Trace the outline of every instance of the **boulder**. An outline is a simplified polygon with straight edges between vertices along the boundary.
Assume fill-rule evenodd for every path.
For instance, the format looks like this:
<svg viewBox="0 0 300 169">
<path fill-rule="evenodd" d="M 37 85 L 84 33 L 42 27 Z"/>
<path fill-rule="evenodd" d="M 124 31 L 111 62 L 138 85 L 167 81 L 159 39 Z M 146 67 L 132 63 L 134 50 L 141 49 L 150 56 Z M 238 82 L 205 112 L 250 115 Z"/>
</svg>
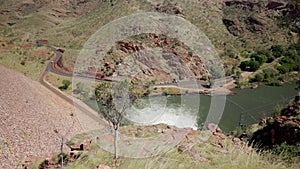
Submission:
<svg viewBox="0 0 300 169">
<path fill-rule="evenodd" d="M 111 169 L 111 167 L 106 165 L 100 164 L 97 169 Z"/>
<path fill-rule="evenodd" d="M 80 144 L 78 145 L 74 145 L 70 146 L 71 151 L 80 151 L 84 150 L 83 145 L 84 144 Z"/>
<path fill-rule="evenodd" d="M 237 138 L 233 138 L 232 140 L 235 145 L 240 145 L 241 143 L 241 139 Z"/>
<path fill-rule="evenodd" d="M 270 1 L 266 6 L 267 9 L 278 9 L 276 8 L 280 7 L 284 6 L 284 3 L 275 1 Z"/>
</svg>

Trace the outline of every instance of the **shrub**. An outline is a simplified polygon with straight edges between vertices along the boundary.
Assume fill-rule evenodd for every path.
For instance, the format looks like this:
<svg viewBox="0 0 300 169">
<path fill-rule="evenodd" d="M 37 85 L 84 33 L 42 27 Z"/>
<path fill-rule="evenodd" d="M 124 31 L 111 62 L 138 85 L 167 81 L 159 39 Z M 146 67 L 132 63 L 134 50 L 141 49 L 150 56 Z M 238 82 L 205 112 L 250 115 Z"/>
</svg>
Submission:
<svg viewBox="0 0 300 169">
<path fill-rule="evenodd" d="M 257 61 L 253 60 L 248 60 L 250 61 L 245 61 L 241 62 L 240 66 L 241 70 L 246 71 L 255 71 L 259 69 L 260 65 L 261 64 Z"/>
<path fill-rule="evenodd" d="M 272 116 L 280 116 L 282 108 L 281 106 L 277 104 L 273 109 L 272 112 Z"/>
<path fill-rule="evenodd" d="M 67 154 L 63 152 L 62 152 L 58 154 L 54 157 L 54 161 L 59 164 L 60 163 L 62 162 L 62 158 L 64 162 L 65 160 L 66 162 Z"/>
<path fill-rule="evenodd" d="M 256 53 L 253 53 L 253 55 L 252 53 L 250 57 L 256 61 L 259 62 L 260 66 L 261 65 L 267 61 L 267 57 L 265 55 Z"/>
<path fill-rule="evenodd" d="M 248 65 L 249 67 L 249 61 L 245 61 L 241 62 L 240 66 L 241 70 L 245 71 L 246 70 L 247 70 Z"/>
<path fill-rule="evenodd" d="M 264 79 L 269 80 L 267 79 L 275 78 L 273 77 L 277 76 L 277 74 L 278 74 L 276 70 L 272 69 L 268 68 L 270 69 L 264 69 L 263 71 L 264 75 Z"/>
<path fill-rule="evenodd" d="M 296 127 L 297 127 L 297 123 L 292 121 L 289 121 L 285 123 L 285 127 L 289 129 Z"/>
<path fill-rule="evenodd" d="M 298 53 L 296 49 L 290 49 L 288 50 L 287 50 L 285 59 L 286 58 L 293 59 L 297 59 L 296 58 L 298 55 Z"/>
<path fill-rule="evenodd" d="M 249 66 L 250 66 L 249 70 L 251 71 L 255 71 L 259 69 L 260 65 L 260 63 L 256 61 L 251 60 Z"/>
<path fill-rule="evenodd" d="M 284 74 L 289 71 L 288 68 L 287 68 L 284 66 L 280 66 L 276 68 L 278 69 L 276 70 L 278 70 L 280 74 Z"/>
<path fill-rule="evenodd" d="M 20 63 L 20 64 L 24 66 L 25 64 L 25 60 L 23 58 Z"/>
<path fill-rule="evenodd" d="M 169 91 L 167 90 L 163 90 L 163 95 L 167 96 L 168 94 L 169 96 Z"/>
<path fill-rule="evenodd" d="M 266 63 L 270 63 L 274 61 L 275 59 L 276 58 L 272 55 L 268 57 L 267 58 Z"/>
<path fill-rule="evenodd" d="M 285 51 L 284 47 L 280 45 L 272 45 L 270 49 L 272 52 L 274 57 L 277 58 L 282 57 L 280 56 L 284 55 L 284 51 Z"/>
<path fill-rule="evenodd" d="M 235 52 L 234 54 L 231 50 L 230 52 L 229 50 L 228 55 L 230 58 L 235 58 Z"/>
<path fill-rule="evenodd" d="M 249 81 L 251 82 L 262 82 L 264 79 L 264 75 L 261 73 L 259 73 L 255 75 L 256 76 Z"/>
<path fill-rule="evenodd" d="M 271 81 L 273 82 L 269 82 L 268 85 L 271 86 L 281 86 L 281 84 L 280 83 L 276 81 Z"/>
<path fill-rule="evenodd" d="M 149 89 L 147 89 L 145 95 L 150 95 L 152 91 Z"/>
<path fill-rule="evenodd" d="M 295 43 L 291 44 L 288 48 L 288 50 L 292 49 L 290 50 L 295 50 L 299 52 L 300 52 L 300 43 Z"/>
<path fill-rule="evenodd" d="M 59 89 L 61 90 L 65 90 L 70 86 L 71 82 L 68 80 L 63 80 L 62 82 L 63 86 L 60 86 Z"/>
<path fill-rule="evenodd" d="M 294 158 L 299 158 L 300 154 L 300 143 L 298 143 L 295 145 L 290 145 L 285 142 L 279 145 L 274 145 L 273 149 L 272 149 L 275 154 L 280 155 L 282 156 L 284 160 L 292 160 Z"/>
<path fill-rule="evenodd" d="M 255 52 L 259 55 L 263 55 L 267 57 L 268 57 L 272 56 L 272 52 L 269 50 L 263 49 L 261 49 Z"/>
</svg>

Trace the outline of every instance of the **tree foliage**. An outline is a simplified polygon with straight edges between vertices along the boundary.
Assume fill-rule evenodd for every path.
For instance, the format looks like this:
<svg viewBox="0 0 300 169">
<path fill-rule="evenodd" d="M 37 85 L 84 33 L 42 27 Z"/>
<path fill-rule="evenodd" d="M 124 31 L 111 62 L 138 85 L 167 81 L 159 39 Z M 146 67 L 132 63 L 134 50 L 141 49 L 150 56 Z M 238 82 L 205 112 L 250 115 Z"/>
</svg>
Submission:
<svg viewBox="0 0 300 169">
<path fill-rule="evenodd" d="M 67 80 L 63 80 L 62 83 L 63 85 L 58 88 L 61 90 L 65 90 L 71 85 L 71 81 Z"/>
<path fill-rule="evenodd" d="M 260 65 L 260 64 L 259 62 L 252 59 L 250 60 L 241 62 L 240 66 L 241 70 L 246 71 L 255 71 L 259 69 Z"/>
<path fill-rule="evenodd" d="M 137 102 L 140 97 L 140 95 L 136 87 L 132 85 L 132 83 L 131 82 L 127 80 L 123 80 L 116 83 L 114 83 L 102 82 L 98 84 L 95 90 L 96 100 L 97 101 L 100 112 L 104 117 L 107 120 L 111 123 L 114 130 L 114 149 L 115 147 L 114 155 L 115 160 L 117 157 L 117 136 L 119 127 L 128 110 L 132 105 L 133 104 Z"/>
<path fill-rule="evenodd" d="M 277 70 L 282 74 L 284 74 L 288 72 L 295 71 L 300 71 L 300 44 L 291 44 L 287 49 L 284 56 L 279 60 L 280 66 L 277 67 Z"/>
<path fill-rule="evenodd" d="M 274 57 L 277 58 L 282 57 L 280 56 L 284 55 L 284 51 L 285 51 L 284 47 L 280 45 L 272 45 L 270 49 L 272 52 Z"/>
<path fill-rule="evenodd" d="M 118 129 L 120 123 L 126 112 L 132 105 L 132 104 L 136 102 L 139 97 L 139 95 L 137 91 L 137 88 L 132 85 L 130 81 L 125 80 L 117 83 L 102 82 L 97 85 L 95 92 L 96 96 L 96 100 L 99 106 L 100 113 L 108 120 L 114 125 L 114 129 Z"/>
<path fill-rule="evenodd" d="M 256 74 L 254 78 L 250 79 L 250 82 L 262 82 L 264 79 L 264 75 L 261 73 L 257 73 L 259 74 Z"/>
</svg>

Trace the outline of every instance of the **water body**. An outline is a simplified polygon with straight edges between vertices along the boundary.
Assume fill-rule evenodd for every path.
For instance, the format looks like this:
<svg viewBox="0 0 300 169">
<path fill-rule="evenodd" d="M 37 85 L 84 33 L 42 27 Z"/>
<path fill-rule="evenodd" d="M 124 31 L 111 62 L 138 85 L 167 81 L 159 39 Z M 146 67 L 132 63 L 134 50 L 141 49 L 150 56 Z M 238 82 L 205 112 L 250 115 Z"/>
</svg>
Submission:
<svg viewBox="0 0 300 169">
<path fill-rule="evenodd" d="M 171 96 L 151 97 L 143 99 L 140 105 L 136 106 L 130 111 L 126 117 L 131 121 L 137 124 L 144 125 L 163 123 L 174 125 L 178 127 L 191 127 L 196 128 L 201 126 L 206 121 L 208 114 L 215 119 L 219 119 L 219 127 L 225 132 L 230 132 L 240 125 L 247 125 L 257 123 L 263 118 L 271 115 L 272 111 L 276 105 L 285 106 L 292 98 L 298 94 L 299 90 L 296 89 L 296 84 L 294 83 L 278 87 L 266 86 L 260 87 L 256 89 L 251 89 L 235 90 L 236 94 L 231 96 L 214 97 L 203 95 L 194 94 L 194 95 Z M 212 98 L 218 101 L 216 102 L 212 102 Z M 224 107 L 220 104 L 224 101 Z M 94 105 L 89 105 L 95 108 Z"/>
<path fill-rule="evenodd" d="M 254 89 L 235 90 L 236 94 L 231 96 L 222 97 L 219 99 L 226 99 L 225 104 L 224 111 L 215 113 L 215 116 L 220 116 L 219 126 L 225 133 L 233 130 L 240 125 L 247 125 L 257 123 L 263 118 L 271 115 L 272 111 L 276 105 L 285 106 L 292 98 L 298 94 L 299 90 L 296 90 L 296 84 L 288 84 L 279 87 L 265 86 Z M 206 120 L 209 111 L 216 106 L 220 106 L 221 105 L 212 105 L 212 96 L 200 95 L 185 95 L 183 96 L 156 97 L 144 99 L 147 105 L 135 111 L 129 111 L 131 112 L 128 118 L 140 124 L 149 124 L 166 123 L 171 125 L 175 125 L 179 127 L 191 127 L 195 128 L 202 125 Z M 218 104 L 218 102 L 213 103 Z"/>
</svg>

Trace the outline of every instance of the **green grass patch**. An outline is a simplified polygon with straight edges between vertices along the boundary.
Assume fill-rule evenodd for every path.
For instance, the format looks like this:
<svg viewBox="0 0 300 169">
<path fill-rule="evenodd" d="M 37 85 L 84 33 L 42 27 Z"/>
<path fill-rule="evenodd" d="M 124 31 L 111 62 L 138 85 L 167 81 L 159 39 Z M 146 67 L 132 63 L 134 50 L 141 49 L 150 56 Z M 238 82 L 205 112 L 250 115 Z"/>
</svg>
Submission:
<svg viewBox="0 0 300 169">
<path fill-rule="evenodd" d="M 49 61 L 48 58 L 50 56 L 46 56 L 43 58 L 34 58 L 34 52 L 32 51 L 18 51 L 14 49 L 10 51 L 1 51 L 0 56 L 0 64 L 5 66 L 6 67 L 16 70 L 31 78 L 35 80 L 39 79 Z"/>
<path fill-rule="evenodd" d="M 67 93 L 71 94 L 72 92 L 72 84 L 67 85 L 67 87 L 65 88 L 66 85 L 63 83 L 66 82 L 66 81 L 71 83 L 72 82 L 72 78 L 71 77 L 67 77 L 55 74 L 51 72 L 49 72 L 46 77 L 46 80 L 53 85 L 58 88 Z"/>
</svg>

